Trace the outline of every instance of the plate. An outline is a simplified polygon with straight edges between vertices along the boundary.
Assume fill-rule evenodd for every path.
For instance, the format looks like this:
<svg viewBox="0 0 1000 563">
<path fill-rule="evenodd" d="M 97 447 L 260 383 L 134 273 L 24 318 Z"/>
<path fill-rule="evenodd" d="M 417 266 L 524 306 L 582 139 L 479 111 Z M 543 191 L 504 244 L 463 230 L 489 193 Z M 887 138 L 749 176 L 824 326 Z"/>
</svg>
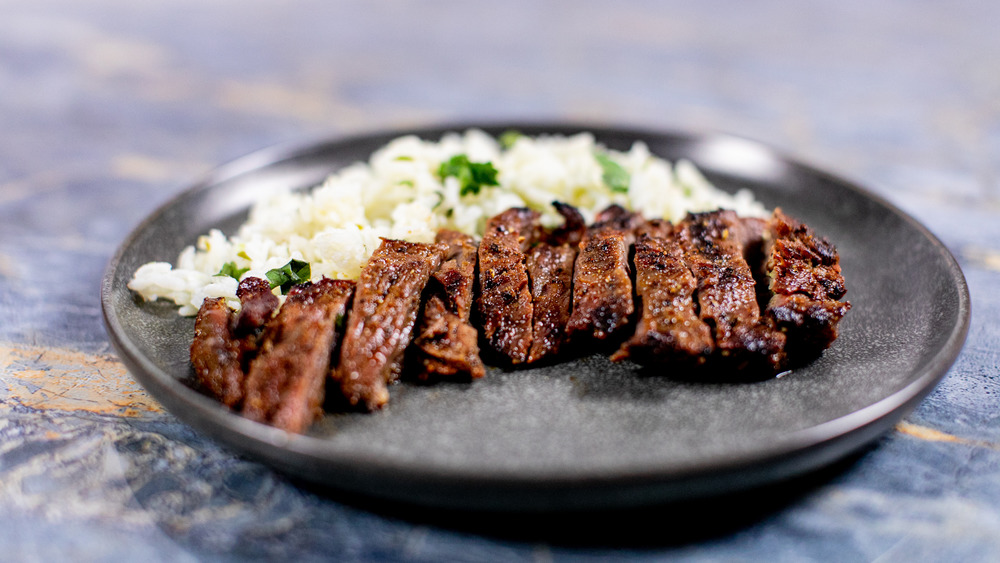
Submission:
<svg viewBox="0 0 1000 563">
<path fill-rule="evenodd" d="M 967 333 L 970 310 L 966 282 L 953 256 L 927 229 L 892 205 L 848 180 L 803 164 L 758 143 L 731 136 L 552 124 L 470 124 L 413 131 L 395 131 L 264 150 L 222 167 L 154 212 L 129 235 L 109 264 L 102 288 L 103 313 L 112 344 L 134 377 L 177 418 L 235 450 L 299 478 L 353 493 L 413 504 L 450 508 L 502 510 L 556 510 L 627 507 L 721 494 L 771 483 L 817 469 L 856 451 L 886 432 L 930 391 L 957 357 Z M 388 409 L 374 414 L 328 414 L 305 435 L 295 435 L 246 420 L 192 389 L 188 352 L 194 320 L 179 317 L 171 304 L 142 302 L 125 287 L 136 267 L 151 260 L 174 261 L 180 250 L 213 227 L 231 234 L 244 219 L 252 202 L 275 189 L 309 188 L 343 166 L 363 159 L 396 136 L 410 132 L 428 139 L 475 126 L 495 135 L 513 128 L 527 134 L 592 132 L 602 145 L 626 151 L 637 139 L 666 160 L 690 159 L 719 187 L 731 191 L 748 186 L 768 207 L 779 206 L 837 244 L 853 307 L 841 324 L 841 337 L 818 360 L 781 378 L 746 384 L 700 382 L 637 371 L 631 363 L 614 364 L 601 354 L 535 369 L 491 370 L 485 379 L 469 384 L 395 385 Z"/>
</svg>

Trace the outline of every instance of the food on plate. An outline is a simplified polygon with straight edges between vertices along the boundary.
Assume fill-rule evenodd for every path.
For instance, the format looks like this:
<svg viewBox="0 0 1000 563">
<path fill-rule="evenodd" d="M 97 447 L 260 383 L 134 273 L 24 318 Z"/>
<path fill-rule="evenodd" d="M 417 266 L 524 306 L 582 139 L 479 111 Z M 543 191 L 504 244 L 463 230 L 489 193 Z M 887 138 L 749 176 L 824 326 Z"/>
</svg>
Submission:
<svg viewBox="0 0 1000 563">
<path fill-rule="evenodd" d="M 245 382 L 245 393 L 242 409 L 243 415 L 252 420 L 269 424 L 293 432 L 303 432 L 321 412 L 332 353 L 342 336 L 338 323 L 347 313 L 355 288 L 355 281 L 324 278 L 315 282 L 305 282 L 291 288 L 285 301 L 272 319 L 268 321 L 260 338 L 259 351 L 249 364 Z"/>
<path fill-rule="evenodd" d="M 432 274 L 440 266 L 448 247 L 435 243 L 429 244 L 383 239 L 382 243 L 369 260 L 358 280 L 354 303 L 348 314 L 339 362 L 333 371 L 333 379 L 351 406 L 359 405 L 371 410 L 380 408 L 388 402 L 389 396 L 387 385 L 397 379 L 402 367 L 403 353 L 410 343 L 413 330 L 421 304 L 421 295 Z"/>
<path fill-rule="evenodd" d="M 566 329 L 569 336 L 587 335 L 598 340 L 605 340 L 628 325 L 634 309 L 632 294 L 631 268 L 629 264 L 629 254 L 636 230 L 644 221 L 639 213 L 630 212 L 617 205 L 612 205 L 600 213 L 581 239 L 578 257 L 574 267 L 572 311 Z"/>
<path fill-rule="evenodd" d="M 514 208 L 503 212 L 489 220 L 479 248 L 479 276 L 480 288 L 479 307 L 483 336 L 489 347 L 511 363 L 516 364 L 526 361 L 532 342 L 533 302 L 525 257 L 525 253 L 540 236 L 539 212 L 524 208 Z"/>
<path fill-rule="evenodd" d="M 835 247 L 823 238 L 817 237 L 811 228 L 786 215 L 778 209 L 770 222 L 765 251 L 768 286 L 771 296 L 764 313 L 773 324 L 788 336 L 790 353 L 810 357 L 829 347 L 838 335 L 838 323 L 850 308 L 849 303 L 839 301 L 847 292 Z"/>
<path fill-rule="evenodd" d="M 688 163 L 670 164 L 649 154 L 640 143 L 624 154 L 598 146 L 590 136 L 539 138 L 518 137 L 508 147 L 476 131 L 432 142 L 406 137 L 392 142 L 365 163 L 346 168 L 309 193 L 284 193 L 254 207 L 246 224 L 229 239 L 215 230 L 181 253 L 177 266 L 155 262 L 140 267 L 129 286 L 146 299 L 167 298 L 180 305 L 180 314 L 196 314 L 191 360 L 199 387 L 245 417 L 293 432 L 304 432 L 326 404 L 371 411 L 387 406 L 390 385 L 402 378 L 423 382 L 472 381 L 486 376 L 486 364 L 511 367 L 557 361 L 597 351 L 614 351 L 610 359 L 656 367 L 661 373 L 749 380 L 770 376 L 816 357 L 836 339 L 838 323 L 850 308 L 835 246 L 778 209 L 768 214 L 746 191 L 734 196 L 716 190 Z"/>
<path fill-rule="evenodd" d="M 470 321 L 474 298 L 475 277 L 477 262 L 478 246 L 472 237 L 456 231 L 442 230 L 437 235 L 436 242 L 447 245 L 444 261 L 428 282 L 424 307 L 409 354 L 410 373 L 415 380 L 426 382 L 449 380 L 467 381 L 485 376 L 485 367 L 480 357 L 478 342 L 478 331 Z"/>
<path fill-rule="evenodd" d="M 236 291 L 239 280 L 248 277 L 268 279 L 268 272 L 284 270 L 281 276 L 294 283 L 303 263 L 310 266 L 309 278 L 355 279 L 383 238 L 431 244 L 440 229 L 455 230 L 481 240 L 487 220 L 509 209 L 527 207 L 539 213 L 541 225 L 547 229 L 558 228 L 566 221 L 553 202 L 562 202 L 577 209 L 587 223 L 594 223 L 596 214 L 613 204 L 642 213 L 645 217 L 679 221 L 689 212 L 731 209 L 746 217 L 765 217 L 769 213 L 747 189 L 730 194 L 711 185 L 690 161 L 682 160 L 672 163 L 652 154 L 644 143 L 636 142 L 626 151 L 605 148 L 589 132 L 575 135 L 505 135 L 503 143 L 480 130 L 445 135 L 439 140 L 424 140 L 412 135 L 399 137 L 373 153 L 368 161 L 355 163 L 338 170 L 320 185 L 306 191 L 274 189 L 251 207 L 246 221 L 232 234 L 213 229 L 182 250 L 174 263 L 152 262 L 138 268 L 128 286 L 145 300 L 166 299 L 178 304 L 180 315 L 194 316 L 206 297 L 223 297 L 234 309 L 240 306 Z"/>
</svg>

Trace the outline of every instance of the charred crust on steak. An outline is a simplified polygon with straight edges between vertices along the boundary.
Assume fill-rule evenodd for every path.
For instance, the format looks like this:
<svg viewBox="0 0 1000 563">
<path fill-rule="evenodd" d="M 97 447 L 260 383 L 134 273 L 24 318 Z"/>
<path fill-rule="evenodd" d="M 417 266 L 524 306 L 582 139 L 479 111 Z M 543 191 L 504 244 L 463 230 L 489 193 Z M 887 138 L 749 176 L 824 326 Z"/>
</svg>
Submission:
<svg viewBox="0 0 1000 563">
<path fill-rule="evenodd" d="M 381 409 L 389 400 L 388 384 L 394 382 L 401 370 L 403 354 L 410 342 L 421 303 L 421 295 L 431 275 L 440 266 L 448 247 L 443 244 L 427 244 L 384 239 L 363 269 L 358 281 L 353 305 L 348 316 L 339 364 L 332 372 L 332 377 L 349 404 L 367 410 Z"/>
<path fill-rule="evenodd" d="M 533 308 L 531 291 L 524 253 L 538 240 L 541 233 L 538 212 L 523 208 L 514 208 L 497 215 L 488 221 L 479 250 L 479 271 L 480 293 L 478 304 L 478 317 L 481 323 L 482 335 L 490 350 L 499 357 L 512 364 L 518 364 L 526 361 L 532 342 L 532 330 Z"/>
</svg>

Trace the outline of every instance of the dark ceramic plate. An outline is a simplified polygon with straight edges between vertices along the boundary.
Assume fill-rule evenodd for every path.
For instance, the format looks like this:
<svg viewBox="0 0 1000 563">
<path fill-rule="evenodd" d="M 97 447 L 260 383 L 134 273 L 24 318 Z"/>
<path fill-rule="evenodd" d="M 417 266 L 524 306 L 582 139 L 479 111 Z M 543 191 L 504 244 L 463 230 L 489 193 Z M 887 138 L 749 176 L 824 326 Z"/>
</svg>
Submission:
<svg viewBox="0 0 1000 563">
<path fill-rule="evenodd" d="M 632 364 L 615 364 L 600 355 L 535 369 L 493 371 L 475 384 L 396 385 L 387 410 L 373 414 L 329 414 L 306 435 L 293 435 L 243 419 L 189 387 L 188 347 L 193 331 L 193 319 L 178 317 L 170 304 L 140 302 L 125 286 L 138 265 L 153 260 L 174 261 L 179 251 L 213 226 L 233 233 L 254 200 L 274 189 L 311 187 L 342 166 L 361 160 L 401 132 L 356 137 L 296 147 L 265 150 L 229 164 L 162 207 L 135 229 L 110 263 L 101 293 L 110 339 L 135 378 L 175 416 L 234 449 L 301 478 L 349 491 L 404 502 L 457 508 L 526 510 L 623 507 L 724 493 L 780 480 L 816 469 L 863 447 L 890 428 L 934 387 L 958 355 L 968 330 L 969 300 L 963 274 L 946 248 L 920 224 L 883 200 L 848 181 L 793 161 L 759 144 L 733 137 L 614 129 L 509 124 L 482 128 L 495 135 L 513 127 L 527 134 L 593 131 L 600 143 L 623 150 L 639 139 L 665 159 L 689 158 L 718 186 L 728 190 L 750 187 L 767 206 L 780 206 L 834 242 L 840 251 L 853 307 L 842 323 L 841 336 L 819 360 L 782 378 L 747 384 L 696 382 L 638 372 Z M 413 132 L 430 140 L 461 126 Z"/>
</svg>

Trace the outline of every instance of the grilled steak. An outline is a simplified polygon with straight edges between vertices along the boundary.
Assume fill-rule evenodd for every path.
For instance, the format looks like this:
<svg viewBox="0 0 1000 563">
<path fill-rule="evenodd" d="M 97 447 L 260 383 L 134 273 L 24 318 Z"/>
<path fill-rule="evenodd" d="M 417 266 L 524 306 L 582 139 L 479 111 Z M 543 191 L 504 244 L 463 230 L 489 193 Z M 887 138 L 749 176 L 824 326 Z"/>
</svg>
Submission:
<svg viewBox="0 0 1000 563">
<path fill-rule="evenodd" d="M 451 380 L 471 380 L 485 375 L 485 368 L 479 356 L 478 333 L 469 321 L 473 299 L 478 248 L 470 236 L 453 231 L 441 230 L 436 237 L 436 242 L 448 245 L 445 260 L 432 276 L 425 291 L 426 299 L 422 315 L 418 323 L 414 339 L 408 354 L 409 371 L 420 381 Z"/>
<path fill-rule="evenodd" d="M 685 259 L 684 252 L 678 240 L 668 234 L 670 225 L 666 223 L 656 223 L 640 235 L 635 246 L 636 289 L 641 305 L 641 314 L 635 334 L 612 356 L 611 360 L 617 361 L 629 358 L 643 365 L 674 363 L 684 366 L 704 364 L 714 350 L 714 341 L 710 328 L 698 315 L 695 302 L 695 294 L 698 284 Z"/>
<path fill-rule="evenodd" d="M 472 237 L 456 231 L 442 230 L 436 235 L 436 242 L 447 245 L 447 249 L 444 261 L 438 270 L 433 274 L 432 279 L 440 286 L 435 294 L 444 298 L 448 309 L 465 321 L 469 321 L 474 298 L 475 274 L 478 257 L 478 247 Z"/>
<path fill-rule="evenodd" d="M 257 354 L 259 345 L 259 338 L 266 324 L 272 317 L 279 305 L 279 298 L 273 293 L 269 282 L 263 278 L 249 277 L 240 282 L 237 289 L 237 295 L 241 302 L 241 308 L 237 315 L 233 324 L 233 335 L 239 339 L 240 346 L 241 364 L 245 373 L 249 368 L 249 362 Z"/>
<path fill-rule="evenodd" d="M 850 308 L 850 303 L 838 301 L 847 293 L 836 249 L 825 239 L 817 237 L 809 227 L 785 215 L 780 209 L 776 209 L 769 223 L 765 252 L 767 256 L 766 268 L 772 296 L 765 310 L 765 315 L 787 335 L 790 353 L 798 359 L 808 358 L 829 347 L 838 334 L 838 323 Z"/>
<path fill-rule="evenodd" d="M 426 382 L 444 380 L 467 381 L 485 376 L 485 367 L 479 356 L 478 334 L 475 328 L 459 316 L 448 310 L 443 299 L 434 295 L 427 301 L 413 348 L 408 353 L 413 359 L 408 361 L 413 367 L 411 373 L 415 379 Z"/>
<path fill-rule="evenodd" d="M 561 226 L 543 235 L 546 243 L 553 245 L 560 245 L 567 244 L 575 248 L 578 246 L 586 230 L 586 225 L 585 220 L 578 210 L 572 206 L 558 201 L 554 201 L 553 205 L 559 214 L 563 216 L 564 222 Z"/>
<path fill-rule="evenodd" d="M 447 247 L 439 244 L 426 244 L 384 239 L 368 261 L 359 278 L 354 304 L 349 314 L 338 367 L 331 373 L 348 403 L 372 410 L 380 408 L 386 404 L 389 397 L 387 384 L 396 378 L 400 370 L 403 353 L 409 344 L 420 307 L 421 294 L 431 275 L 441 264 Z"/>
<path fill-rule="evenodd" d="M 570 317 L 572 298 L 572 280 L 574 263 L 577 252 L 570 244 L 554 245 L 541 242 L 528 252 L 527 263 L 528 272 L 531 280 L 531 290 L 533 301 L 533 319 L 532 344 L 526 360 L 531 363 L 557 355 L 566 337 L 566 326 Z"/>
<path fill-rule="evenodd" d="M 584 336 L 605 340 L 629 324 L 634 309 L 629 261 L 629 249 L 635 238 L 635 231 L 644 223 L 640 215 L 628 212 L 619 206 L 612 206 L 597 215 L 598 222 L 588 228 L 581 241 L 574 269 L 572 311 L 567 327 L 567 333 L 573 337 Z"/>
<path fill-rule="evenodd" d="M 251 363 L 246 379 L 246 395 L 243 406 L 243 415 L 252 420 L 263 422 L 290 432 L 303 432 L 320 413 L 324 395 L 324 385 L 338 337 L 336 323 L 346 314 L 355 284 L 348 280 L 333 280 L 325 278 L 317 282 L 303 284 L 292 288 L 276 316 L 267 323 L 258 355 Z"/>
<path fill-rule="evenodd" d="M 478 311 L 484 338 L 493 351 L 515 364 L 525 362 L 532 343 L 533 306 L 524 252 L 540 237 L 539 213 L 523 208 L 514 208 L 506 211 L 490 219 L 479 247 L 480 291 Z"/>
<path fill-rule="evenodd" d="M 190 358 L 198 383 L 224 404 L 230 407 L 238 405 L 243 398 L 243 387 L 244 375 L 241 363 L 240 342 L 232 333 L 233 313 L 223 298 L 207 298 L 203 303 L 196 317 L 194 338 L 190 348 Z"/>
<path fill-rule="evenodd" d="M 733 211 L 715 211 L 690 215 L 678 225 L 678 236 L 691 270 L 697 280 L 697 300 L 700 318 L 711 327 L 720 358 L 717 364 L 721 369 L 744 370 L 749 375 L 777 371 L 783 365 L 785 338 L 781 332 L 761 322 L 754 281 L 750 268 L 743 256 L 746 250 L 743 239 L 744 227 Z"/>
</svg>

